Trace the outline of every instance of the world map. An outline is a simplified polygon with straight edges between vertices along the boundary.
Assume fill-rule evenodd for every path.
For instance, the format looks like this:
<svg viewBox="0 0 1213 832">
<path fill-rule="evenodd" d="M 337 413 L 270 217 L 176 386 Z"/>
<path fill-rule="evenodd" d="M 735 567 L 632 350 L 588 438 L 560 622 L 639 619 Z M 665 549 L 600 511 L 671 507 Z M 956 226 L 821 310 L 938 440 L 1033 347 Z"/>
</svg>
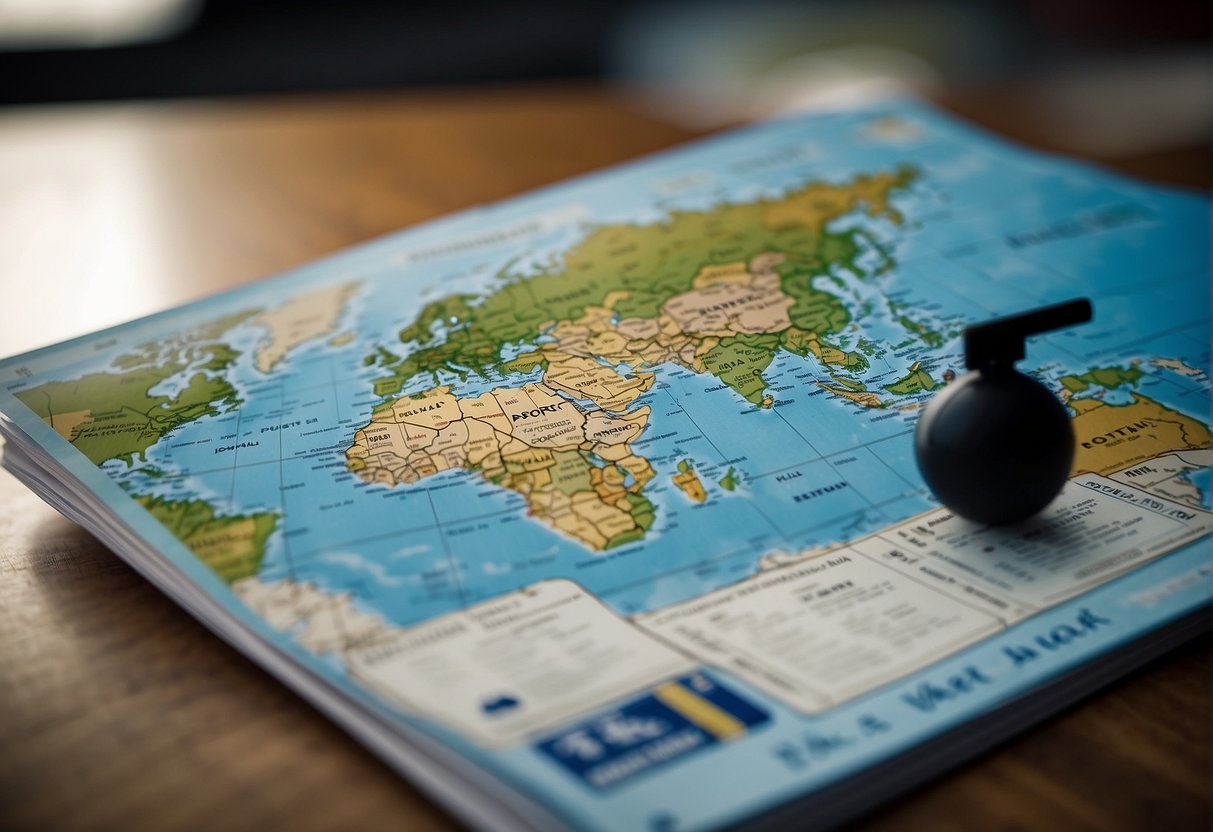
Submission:
<svg viewBox="0 0 1213 832">
<path fill-rule="evenodd" d="M 1033 341 L 1021 366 L 1061 397 L 1078 437 L 1073 476 L 1097 475 L 1197 510 L 1210 508 L 1208 256 L 1208 202 L 1077 167 L 1063 166 L 971 135 L 910 105 L 775 122 L 384 238 L 287 275 L 141 322 L 18 366 L 6 389 L 158 521 L 264 620 L 346 671 L 371 678 L 365 647 L 529 586 L 570 580 L 622 617 L 643 616 L 716 592 L 769 568 L 873 534 L 936 508 L 912 460 L 912 432 L 924 402 L 964 370 L 960 334 L 969 323 L 1075 297 L 1094 299 L 1094 323 Z"/>
</svg>

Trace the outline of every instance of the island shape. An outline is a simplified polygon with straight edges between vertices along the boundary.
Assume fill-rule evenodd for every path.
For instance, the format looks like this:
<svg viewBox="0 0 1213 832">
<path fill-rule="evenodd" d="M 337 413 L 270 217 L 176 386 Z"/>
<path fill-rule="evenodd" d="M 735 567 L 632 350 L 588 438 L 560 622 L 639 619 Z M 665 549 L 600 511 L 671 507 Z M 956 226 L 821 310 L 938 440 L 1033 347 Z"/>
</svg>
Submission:
<svg viewBox="0 0 1213 832">
<path fill-rule="evenodd" d="M 263 373 L 270 373 L 295 348 L 314 339 L 333 334 L 349 300 L 359 286 L 355 282 L 323 287 L 291 298 L 277 308 L 263 312 L 250 322 L 264 328 L 268 335 L 255 347 L 254 360 L 256 368 Z M 333 347 L 341 344 L 330 342 Z"/>
</svg>

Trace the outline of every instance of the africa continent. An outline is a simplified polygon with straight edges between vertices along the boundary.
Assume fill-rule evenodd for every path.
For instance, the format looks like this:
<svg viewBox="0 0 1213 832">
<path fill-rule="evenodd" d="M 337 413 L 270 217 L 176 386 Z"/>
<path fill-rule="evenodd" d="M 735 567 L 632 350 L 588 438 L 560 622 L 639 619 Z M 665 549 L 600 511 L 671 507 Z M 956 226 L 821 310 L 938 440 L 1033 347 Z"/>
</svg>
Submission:
<svg viewBox="0 0 1213 832">
<path fill-rule="evenodd" d="M 371 422 L 356 433 L 354 445 L 346 451 L 350 469 L 366 480 L 391 485 L 411 483 L 444 470 L 459 468 L 477 471 L 488 480 L 526 496 L 532 515 L 596 550 L 641 538 L 653 520 L 653 506 L 638 493 L 653 475 L 651 465 L 632 451 L 629 444 L 646 426 L 650 409 L 644 406 L 618 419 L 601 410 L 585 411 L 544 384 L 527 384 L 520 388 L 498 388 L 477 397 L 458 399 L 442 386 L 415 398 L 402 398 L 374 412 Z"/>
<path fill-rule="evenodd" d="M 356 433 L 346 453 L 349 469 L 367 482 L 402 486 L 453 468 L 475 471 L 494 484 L 523 494 L 534 517 L 596 551 L 641 539 L 654 521 L 654 505 L 641 493 L 654 474 L 651 464 L 631 447 L 649 423 L 650 408 L 635 402 L 654 385 L 653 368 L 666 363 L 714 376 L 753 408 L 773 405 L 763 373 L 780 350 L 816 359 L 837 385 L 823 387 L 870 407 L 884 406 L 881 397 L 848 375 L 868 367 L 862 353 L 845 350 L 835 339 L 852 323 L 852 314 L 838 297 L 812 284 L 838 266 L 860 272 L 855 262 L 864 248 L 863 231 L 828 229 L 832 221 L 857 212 L 900 222 L 902 217 L 888 204 L 891 193 L 912 183 L 915 172 L 905 169 L 856 177 L 844 184 L 812 183 L 777 198 L 721 205 L 699 212 L 674 212 L 664 221 L 645 225 L 623 224 L 596 227 L 551 267 L 512 276 L 487 296 L 451 295 L 429 303 L 399 337 L 407 349 L 402 359 L 385 349 L 367 359 L 388 372 L 376 382 L 376 393 L 387 398 Z M 456 396 L 448 379 L 484 379 L 502 384 L 481 395 Z M 432 386 L 412 395 L 390 398 L 426 379 Z M 540 381 L 511 382 L 508 375 L 537 373 Z"/>
</svg>

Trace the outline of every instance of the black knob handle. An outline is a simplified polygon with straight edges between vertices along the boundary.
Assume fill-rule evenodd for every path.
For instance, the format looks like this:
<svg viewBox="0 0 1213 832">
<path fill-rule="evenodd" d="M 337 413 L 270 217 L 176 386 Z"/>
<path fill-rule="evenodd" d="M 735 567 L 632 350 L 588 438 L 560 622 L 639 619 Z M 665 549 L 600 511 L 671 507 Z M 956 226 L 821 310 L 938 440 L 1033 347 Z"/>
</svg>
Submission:
<svg viewBox="0 0 1213 832">
<path fill-rule="evenodd" d="M 1069 415 L 1055 396 L 1045 386 L 1014 369 L 1013 363 L 1025 356 L 1025 337 L 1091 320 L 1092 310 L 1089 300 L 1081 299 L 987 322 L 967 328 L 964 334 L 966 365 L 971 369 L 930 400 L 916 427 L 915 448 L 920 473 L 941 502 L 962 517 L 989 524 L 1009 524 L 1031 517 L 1055 498 L 1068 478 L 1076 445 Z"/>
<path fill-rule="evenodd" d="M 964 330 L 965 363 L 969 370 L 979 370 L 995 367 L 1009 366 L 1025 357 L 1025 341 L 1026 337 L 1090 321 L 1094 312 L 1088 299 L 1077 299 L 971 326 Z"/>
</svg>

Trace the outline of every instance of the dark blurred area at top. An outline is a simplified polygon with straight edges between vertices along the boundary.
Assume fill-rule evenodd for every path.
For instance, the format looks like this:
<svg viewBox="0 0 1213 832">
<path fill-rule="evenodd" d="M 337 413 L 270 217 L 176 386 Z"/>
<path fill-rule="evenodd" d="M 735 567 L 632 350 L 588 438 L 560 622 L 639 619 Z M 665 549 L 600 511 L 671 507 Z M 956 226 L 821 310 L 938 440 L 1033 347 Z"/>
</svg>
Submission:
<svg viewBox="0 0 1213 832">
<path fill-rule="evenodd" d="M 689 88 L 713 86 L 738 95 L 770 95 L 771 76 L 795 84 L 797 60 L 810 80 L 837 71 L 813 65 L 814 56 L 859 59 L 884 63 L 883 73 L 965 87 L 1023 74 L 1035 77 L 1085 61 L 1102 65 L 1209 50 L 1210 4 L 1193 0 L 1156 0 L 1150 3 L 1090 0 L 966 3 L 953 0 L 823 0 L 816 2 L 695 3 L 630 0 L 606 4 L 548 0 L 421 2 L 367 0 L 0 0 L 0 104 L 220 96 L 273 92 L 373 89 L 565 79 L 588 79 Z"/>
<path fill-rule="evenodd" d="M 136 37 L 161 37 L 150 42 L 104 44 L 108 32 L 97 35 L 104 45 L 82 48 L 5 44 L 0 56 L 0 100 L 4 103 L 192 97 L 271 92 L 360 89 L 596 76 L 603 72 L 602 45 L 604 32 L 627 4 L 603 6 L 527 0 L 509 3 L 468 0 L 461 2 L 389 2 L 385 0 L 206 0 L 202 2 L 169 2 L 175 11 L 163 19 L 168 36 L 137 30 Z"/>
</svg>

